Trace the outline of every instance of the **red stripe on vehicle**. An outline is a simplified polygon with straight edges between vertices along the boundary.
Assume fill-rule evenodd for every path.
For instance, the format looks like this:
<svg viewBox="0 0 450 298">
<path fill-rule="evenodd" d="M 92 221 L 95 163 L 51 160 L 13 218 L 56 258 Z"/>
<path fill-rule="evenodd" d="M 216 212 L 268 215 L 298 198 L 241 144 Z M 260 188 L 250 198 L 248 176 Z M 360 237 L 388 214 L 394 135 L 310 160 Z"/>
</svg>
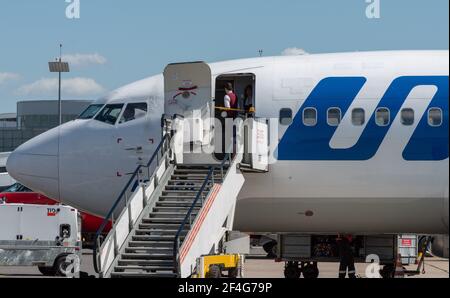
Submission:
<svg viewBox="0 0 450 298">
<path fill-rule="evenodd" d="M 183 246 L 181 250 L 180 257 L 181 262 L 183 262 L 193 243 L 199 231 L 215 200 L 221 187 L 218 183 L 214 187 L 211 197 L 208 200 L 205 206 L 202 210 L 188 238 Z"/>
</svg>

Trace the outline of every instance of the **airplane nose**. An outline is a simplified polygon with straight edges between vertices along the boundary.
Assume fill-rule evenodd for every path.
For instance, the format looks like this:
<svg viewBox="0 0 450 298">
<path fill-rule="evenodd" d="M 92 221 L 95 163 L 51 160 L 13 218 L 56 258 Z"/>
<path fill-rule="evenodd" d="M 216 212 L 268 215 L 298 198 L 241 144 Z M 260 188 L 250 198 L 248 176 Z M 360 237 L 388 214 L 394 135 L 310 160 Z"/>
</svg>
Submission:
<svg viewBox="0 0 450 298">
<path fill-rule="evenodd" d="M 53 199 L 59 200 L 58 161 L 58 154 L 59 136 L 58 127 L 38 136 L 18 147 L 8 158 L 6 167 L 8 172 L 13 178 L 34 191 L 42 193 Z"/>
</svg>

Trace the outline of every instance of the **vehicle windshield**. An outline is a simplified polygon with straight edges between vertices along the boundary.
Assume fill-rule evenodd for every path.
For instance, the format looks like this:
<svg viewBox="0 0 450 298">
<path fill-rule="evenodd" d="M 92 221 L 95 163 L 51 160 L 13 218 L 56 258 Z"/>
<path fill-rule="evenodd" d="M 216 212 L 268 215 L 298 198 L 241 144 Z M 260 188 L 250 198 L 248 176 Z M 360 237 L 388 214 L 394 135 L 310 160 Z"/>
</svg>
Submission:
<svg viewBox="0 0 450 298">
<path fill-rule="evenodd" d="M 92 119 L 103 106 L 102 104 L 94 104 L 96 105 L 91 105 L 87 108 L 79 115 L 78 119 Z"/>
<path fill-rule="evenodd" d="M 114 125 L 116 122 L 121 112 L 124 105 L 125 104 L 109 104 L 111 105 L 106 105 L 103 109 L 94 119 L 108 124 Z"/>
<path fill-rule="evenodd" d="M 9 193 L 26 192 L 32 192 L 32 191 L 23 185 L 19 183 L 17 183 L 2 191 L 5 193 Z"/>
</svg>

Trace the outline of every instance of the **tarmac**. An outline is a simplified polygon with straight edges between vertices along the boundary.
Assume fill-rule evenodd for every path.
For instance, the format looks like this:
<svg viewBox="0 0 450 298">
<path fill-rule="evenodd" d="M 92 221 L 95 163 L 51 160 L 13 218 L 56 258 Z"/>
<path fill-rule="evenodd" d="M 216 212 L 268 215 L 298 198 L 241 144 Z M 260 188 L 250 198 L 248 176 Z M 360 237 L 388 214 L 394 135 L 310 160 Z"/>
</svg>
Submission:
<svg viewBox="0 0 450 298">
<path fill-rule="evenodd" d="M 244 270 L 244 276 L 247 278 L 284 278 L 284 263 L 278 263 L 271 259 L 259 256 L 253 256 L 246 259 Z M 426 258 L 425 267 L 426 273 L 415 276 L 408 276 L 405 278 L 449 278 L 449 260 L 433 257 L 431 258 Z M 37 268 L 33 267 L 0 267 L 0 278 L 43 278 Z M 81 271 L 92 277 L 97 277 L 93 267 L 92 250 L 83 250 L 83 254 L 81 264 Z M 319 278 L 337 278 L 339 264 L 322 262 L 318 264 L 320 273 Z M 364 278 L 366 269 L 369 264 L 361 263 L 356 263 L 356 269 L 358 277 Z M 415 270 L 418 265 L 405 266 L 407 270 Z"/>
</svg>

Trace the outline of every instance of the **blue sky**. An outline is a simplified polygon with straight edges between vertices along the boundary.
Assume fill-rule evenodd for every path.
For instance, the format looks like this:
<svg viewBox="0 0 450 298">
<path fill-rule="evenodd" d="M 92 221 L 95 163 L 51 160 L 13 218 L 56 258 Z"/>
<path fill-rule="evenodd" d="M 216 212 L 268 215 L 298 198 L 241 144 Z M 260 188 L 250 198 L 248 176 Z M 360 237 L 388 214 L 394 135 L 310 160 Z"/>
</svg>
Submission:
<svg viewBox="0 0 450 298">
<path fill-rule="evenodd" d="M 417 49 L 449 49 L 449 0 L 380 0 L 381 19 L 368 19 L 365 12 L 368 4 L 363 0 L 232 0 L 225 1 L 207 0 L 150 0 L 81 0 L 80 20 L 66 19 L 65 11 L 68 4 L 63 0 L 0 0 L 0 112 L 15 112 L 16 101 L 31 99 L 51 99 L 56 97 L 56 77 L 48 72 L 47 62 L 55 58 L 59 52 L 58 43 L 64 43 L 64 52 L 72 63 L 72 72 L 65 76 L 63 99 L 94 99 L 106 92 L 133 81 L 161 72 L 166 64 L 172 62 L 194 60 L 214 61 L 257 56 L 259 49 L 264 49 L 264 55 L 280 55 L 284 49 L 292 47 L 300 48 L 310 53 L 374 50 Z"/>
</svg>

